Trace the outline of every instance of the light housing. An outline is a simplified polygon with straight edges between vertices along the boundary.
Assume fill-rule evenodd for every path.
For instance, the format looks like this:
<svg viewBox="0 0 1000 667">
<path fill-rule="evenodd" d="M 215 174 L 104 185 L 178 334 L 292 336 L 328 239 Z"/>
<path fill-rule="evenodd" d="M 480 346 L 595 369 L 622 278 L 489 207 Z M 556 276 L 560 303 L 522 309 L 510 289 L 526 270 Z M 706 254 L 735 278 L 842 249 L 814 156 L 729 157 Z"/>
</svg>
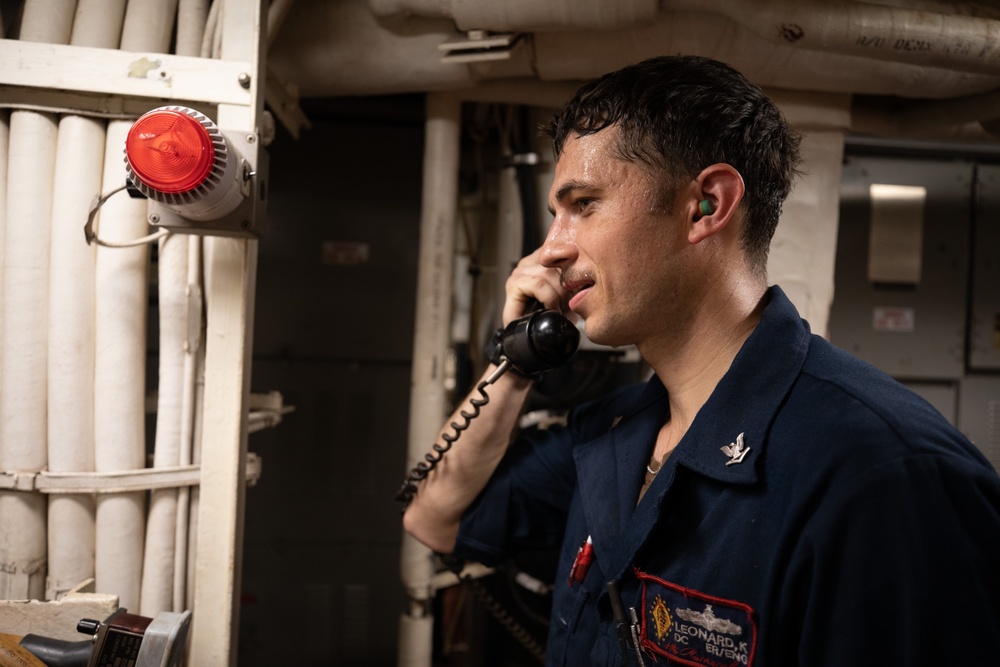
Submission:
<svg viewBox="0 0 1000 667">
<path fill-rule="evenodd" d="M 263 200 L 263 184 L 257 164 L 259 160 L 255 135 L 224 132 L 206 115 L 192 108 L 179 106 L 163 106 L 144 113 L 130 128 L 125 141 L 125 162 L 128 179 L 134 188 L 150 200 L 149 223 L 193 233 L 245 235 L 256 228 L 255 218 L 259 213 L 256 199 Z"/>
</svg>

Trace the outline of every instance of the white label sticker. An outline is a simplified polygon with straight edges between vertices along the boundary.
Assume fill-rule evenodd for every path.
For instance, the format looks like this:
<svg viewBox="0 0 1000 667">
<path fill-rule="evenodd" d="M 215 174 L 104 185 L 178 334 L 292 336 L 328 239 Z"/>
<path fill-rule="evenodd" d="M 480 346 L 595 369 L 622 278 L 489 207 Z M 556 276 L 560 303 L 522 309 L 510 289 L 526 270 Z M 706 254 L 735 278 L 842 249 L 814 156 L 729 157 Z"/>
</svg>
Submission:
<svg viewBox="0 0 1000 667">
<path fill-rule="evenodd" d="M 915 312 L 913 308 L 895 307 L 875 307 L 873 310 L 873 327 L 875 331 L 886 332 L 913 332 L 915 328 Z"/>
</svg>

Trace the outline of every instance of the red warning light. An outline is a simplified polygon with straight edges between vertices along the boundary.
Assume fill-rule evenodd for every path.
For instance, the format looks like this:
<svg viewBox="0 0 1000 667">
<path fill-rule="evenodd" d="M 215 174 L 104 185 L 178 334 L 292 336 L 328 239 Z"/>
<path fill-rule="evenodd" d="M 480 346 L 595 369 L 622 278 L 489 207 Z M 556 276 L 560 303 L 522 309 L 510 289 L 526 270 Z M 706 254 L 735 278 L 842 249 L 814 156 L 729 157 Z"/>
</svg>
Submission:
<svg viewBox="0 0 1000 667">
<path fill-rule="evenodd" d="M 244 132 L 225 133 L 206 115 L 192 108 L 181 106 L 164 106 L 148 112 L 135 121 L 125 137 L 124 158 L 127 180 L 136 191 L 149 200 L 151 224 L 213 233 L 233 230 L 240 235 L 253 226 L 253 217 L 258 200 L 250 198 L 260 183 L 260 202 L 264 202 L 262 177 L 258 173 L 259 157 L 255 137 Z M 193 220 L 206 225 L 190 225 Z"/>
<path fill-rule="evenodd" d="M 184 193 L 194 189 L 203 183 L 213 167 L 215 151 L 209 131 L 195 118 L 179 110 L 162 108 L 146 113 L 134 123 L 126 137 L 126 155 L 128 163 L 135 177 L 149 188 L 168 194 Z"/>
</svg>

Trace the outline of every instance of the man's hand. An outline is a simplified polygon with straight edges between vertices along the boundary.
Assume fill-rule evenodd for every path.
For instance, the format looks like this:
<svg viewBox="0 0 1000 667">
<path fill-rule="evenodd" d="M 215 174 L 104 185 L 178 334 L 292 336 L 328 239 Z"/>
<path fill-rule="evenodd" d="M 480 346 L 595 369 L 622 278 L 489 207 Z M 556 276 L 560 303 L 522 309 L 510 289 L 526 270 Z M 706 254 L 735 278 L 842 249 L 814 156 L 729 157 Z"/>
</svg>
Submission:
<svg viewBox="0 0 1000 667">
<path fill-rule="evenodd" d="M 539 261 L 540 249 L 521 259 L 507 280 L 505 289 L 506 299 L 502 315 L 503 326 L 525 314 L 534 299 L 546 308 L 566 313 L 569 295 L 561 288 L 561 275 L 558 269 L 543 266 Z"/>
</svg>

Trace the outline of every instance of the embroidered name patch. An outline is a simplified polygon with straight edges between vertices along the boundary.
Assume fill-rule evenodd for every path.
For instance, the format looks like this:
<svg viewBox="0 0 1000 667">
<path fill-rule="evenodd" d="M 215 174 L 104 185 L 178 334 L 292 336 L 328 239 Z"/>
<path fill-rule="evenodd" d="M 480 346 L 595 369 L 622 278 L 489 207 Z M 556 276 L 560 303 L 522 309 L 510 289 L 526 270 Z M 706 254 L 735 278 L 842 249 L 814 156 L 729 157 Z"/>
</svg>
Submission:
<svg viewBox="0 0 1000 667">
<path fill-rule="evenodd" d="M 665 581 L 652 575 L 637 571 L 636 575 L 642 583 L 641 644 L 647 652 L 665 657 L 669 661 L 689 665 L 717 667 L 753 666 L 757 629 L 752 608 L 742 603 L 715 597 Z"/>
</svg>

